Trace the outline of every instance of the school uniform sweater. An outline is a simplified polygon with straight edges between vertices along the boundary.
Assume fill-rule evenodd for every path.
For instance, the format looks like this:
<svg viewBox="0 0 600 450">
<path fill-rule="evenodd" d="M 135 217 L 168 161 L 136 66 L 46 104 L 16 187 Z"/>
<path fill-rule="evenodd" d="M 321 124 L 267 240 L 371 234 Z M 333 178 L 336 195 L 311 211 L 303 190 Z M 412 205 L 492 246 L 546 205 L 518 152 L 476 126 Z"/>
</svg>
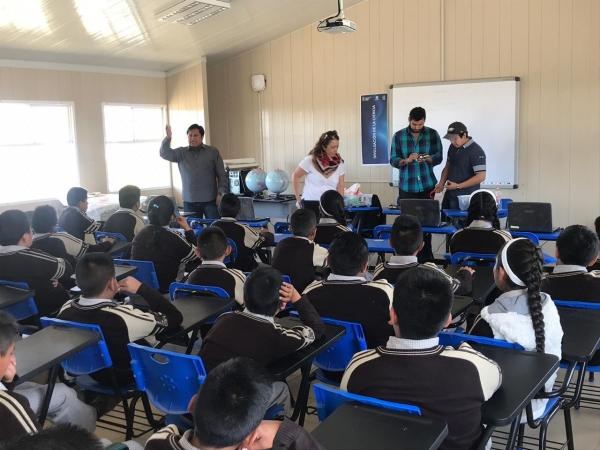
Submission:
<svg viewBox="0 0 600 450">
<path fill-rule="evenodd" d="M 339 389 L 384 400 L 414 405 L 420 407 L 424 416 L 436 417 L 447 421 L 449 433 L 439 449 L 446 450 L 468 450 L 474 447 L 482 432 L 481 419 L 481 406 L 501 385 L 501 371 L 498 365 L 464 343 L 457 349 L 441 346 L 437 337 L 420 340 L 403 339 L 391 336 L 385 345 L 355 354 L 345 371 Z"/>
<path fill-rule="evenodd" d="M 467 227 L 457 231 L 452 237 L 450 241 L 450 254 L 461 252 L 496 254 L 502 248 L 504 244 L 512 239 L 511 234 L 507 231 L 494 229 L 491 223 L 481 220 L 475 220 Z"/>
<path fill-rule="evenodd" d="M 179 271 L 183 272 L 183 268 L 187 263 L 199 260 L 194 249 L 195 235 L 193 230 L 186 231 L 185 238 L 178 233 L 164 227 L 153 225 L 146 225 L 135 237 L 132 243 L 131 258 L 135 260 L 153 261 L 159 282 L 159 290 L 164 293 L 168 292 L 169 285 L 178 279 Z"/>
<path fill-rule="evenodd" d="M 9 440 L 25 434 L 32 434 L 38 432 L 41 428 L 35 413 L 31 410 L 28 400 L 23 396 L 12 391 L 8 391 L 4 385 L 0 382 L 0 422 L 2 426 L 0 441 L 5 442 Z"/>
<path fill-rule="evenodd" d="M 186 282 L 192 284 L 210 286 L 214 286 L 222 288 L 240 305 L 244 305 L 244 286 L 246 279 L 245 275 L 241 270 L 227 268 L 221 261 L 210 261 L 206 260 L 189 274 Z"/>
<path fill-rule="evenodd" d="M 35 235 L 32 247 L 39 248 L 48 252 L 55 256 L 60 257 L 52 252 L 57 250 L 57 246 L 56 241 L 60 241 L 63 245 L 66 252 L 69 255 L 70 259 L 74 261 L 89 252 L 108 252 L 113 245 L 109 242 L 102 242 L 95 244 L 89 244 L 80 239 L 65 232 L 53 232 L 37 235 Z"/>
<path fill-rule="evenodd" d="M 169 300 L 165 299 L 160 293 L 143 283 L 136 294 L 141 296 L 149 305 L 149 311 L 143 311 L 131 305 L 122 304 L 110 299 L 78 298 L 70 301 L 64 305 L 58 316 L 61 319 L 77 322 L 97 324 L 102 329 L 113 364 L 115 374 L 120 385 L 126 385 L 134 382 L 130 364 L 130 356 L 127 348 L 127 344 L 164 331 L 170 331 L 177 328 L 182 323 L 182 315 Z M 106 383 L 110 383 L 110 372 L 105 369 L 91 375 L 94 379 Z"/>
<path fill-rule="evenodd" d="M 445 271 L 433 263 L 429 263 L 419 264 L 417 256 L 411 255 L 407 256 L 393 255 L 388 262 L 381 263 L 377 265 L 374 271 L 374 280 L 384 279 L 395 285 L 400 275 L 406 271 L 417 266 L 437 271 L 445 277 L 451 284 L 453 292 L 458 295 L 468 295 L 472 293 L 472 274 L 466 270 L 461 270 L 456 273 L 457 278 L 454 278 L 446 273 Z"/>
<path fill-rule="evenodd" d="M 327 250 L 307 238 L 299 236 L 292 236 L 279 242 L 274 251 L 272 262 L 272 266 L 277 269 L 283 274 L 290 276 L 291 282 L 298 292 L 302 292 L 311 282 L 315 280 L 315 267 L 320 267 L 325 265 L 328 254 Z"/>
<path fill-rule="evenodd" d="M 550 295 L 553 299 L 582 301 L 589 302 L 600 302 L 600 271 L 594 271 L 588 272 L 586 267 L 574 265 L 560 264 L 556 266 L 551 274 L 546 274 L 542 281 L 541 290 Z"/>
<path fill-rule="evenodd" d="M 243 223 L 237 222 L 236 218 L 227 217 L 223 217 L 213 222 L 211 226 L 215 226 L 221 228 L 227 237 L 231 239 L 235 242 L 237 249 L 237 257 L 231 266 L 245 272 L 250 272 L 256 268 L 258 264 L 255 258 L 255 251 L 260 247 L 264 245 L 274 245 L 274 238 L 272 233 L 259 233 L 257 229 L 251 227 Z"/>
<path fill-rule="evenodd" d="M 117 233 L 121 233 L 129 242 L 133 241 L 134 237 L 144 228 L 145 224 L 142 215 L 137 211 L 126 208 L 120 208 L 110 216 L 104 225 L 103 231 Z"/>
<path fill-rule="evenodd" d="M 225 313 L 219 317 L 204 340 L 199 354 L 202 358 L 206 369 L 210 371 L 220 363 L 237 356 L 248 357 L 265 366 L 287 355 L 307 346 L 323 335 L 324 327 L 317 312 L 306 298 L 302 298 L 292 305 L 297 309 L 303 325 L 287 328 L 275 323 L 273 317 L 253 313 L 247 310 L 237 312 Z"/>
<path fill-rule="evenodd" d="M 45 233 L 43 234 L 38 234 L 34 235 L 31 248 L 38 249 L 58 258 L 62 258 L 74 267 L 75 267 L 78 260 L 67 252 L 65 244 L 59 239 L 53 237 L 51 233 Z"/>
<path fill-rule="evenodd" d="M 73 282 L 69 279 L 73 273 L 73 267 L 66 261 L 39 250 L 16 245 L 10 246 L 0 246 L 0 279 L 27 283 L 30 289 L 35 290 L 34 298 L 41 316 L 55 314 L 70 297 L 63 284 L 68 285 Z"/>
<path fill-rule="evenodd" d="M 345 232 L 352 231 L 346 226 L 338 223 L 335 219 L 326 217 L 322 217 L 319 222 L 316 228 L 316 232 L 314 242 L 321 245 L 330 245 L 336 237 Z"/>
<path fill-rule="evenodd" d="M 389 310 L 393 300 L 393 288 L 386 280 L 368 281 L 363 277 L 357 276 L 345 276 L 330 274 L 326 280 L 316 281 L 310 284 L 303 293 L 308 299 L 318 312 L 320 316 L 344 321 L 361 323 L 369 349 L 380 345 L 384 345 L 387 341 L 388 337 L 394 334 L 392 326 L 388 324 L 390 317 Z"/>
<path fill-rule="evenodd" d="M 92 219 L 78 208 L 73 206 L 68 206 L 61 214 L 59 218 L 59 226 L 63 228 L 69 234 L 85 242 L 85 234 L 91 234 L 100 229 L 100 224 Z"/>
</svg>

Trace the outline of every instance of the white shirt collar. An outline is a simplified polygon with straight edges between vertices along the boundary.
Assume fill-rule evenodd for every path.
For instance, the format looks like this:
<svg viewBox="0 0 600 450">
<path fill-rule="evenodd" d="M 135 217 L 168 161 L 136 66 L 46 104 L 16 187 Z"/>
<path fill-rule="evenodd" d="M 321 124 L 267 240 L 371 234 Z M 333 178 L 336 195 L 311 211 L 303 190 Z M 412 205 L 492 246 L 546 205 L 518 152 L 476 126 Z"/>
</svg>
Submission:
<svg viewBox="0 0 600 450">
<path fill-rule="evenodd" d="M 218 219 L 215 219 L 215 221 L 222 221 L 231 222 L 235 222 L 238 220 L 234 217 L 222 217 Z"/>
<path fill-rule="evenodd" d="M 307 240 L 307 241 L 312 243 L 313 241 L 306 237 L 302 236 L 293 235 L 289 237 L 291 237 L 294 238 Z"/>
<path fill-rule="evenodd" d="M 418 340 L 399 338 L 400 337 L 390 336 L 388 339 L 386 346 L 387 349 L 396 350 L 421 350 L 435 347 L 439 345 L 439 339 L 437 336 L 433 338 Z"/>
<path fill-rule="evenodd" d="M 178 446 L 182 448 L 184 450 L 202 450 L 198 447 L 196 447 L 191 443 L 192 437 L 193 429 L 190 429 L 186 431 L 181 436 L 178 442 Z"/>
<path fill-rule="evenodd" d="M 473 220 L 469 226 L 466 228 L 475 228 L 492 229 L 493 227 L 492 223 L 484 220 Z"/>
<path fill-rule="evenodd" d="M 319 221 L 319 224 L 336 224 L 338 223 L 336 219 L 331 217 L 321 217 Z"/>
<path fill-rule="evenodd" d="M 586 267 L 577 265 L 561 264 L 557 264 L 554 268 L 552 273 L 557 273 L 576 272 L 580 272 L 587 273 L 588 271 Z"/>
<path fill-rule="evenodd" d="M 27 247 L 19 245 L 10 245 L 6 246 L 0 246 L 0 253 L 14 253 L 22 250 L 27 249 Z"/>
<path fill-rule="evenodd" d="M 226 268 L 226 266 L 222 261 L 214 260 L 206 260 L 202 261 L 201 265 L 216 265 Z"/>
<path fill-rule="evenodd" d="M 110 299 L 87 298 L 86 298 L 82 296 L 77 300 L 77 303 L 81 306 L 94 306 L 98 304 L 110 302 L 114 302 L 114 300 Z"/>
<path fill-rule="evenodd" d="M 1 382 L 0 383 L 0 391 L 7 391 L 7 389 L 5 385 Z"/>
<path fill-rule="evenodd" d="M 244 310 L 244 314 L 254 317 L 258 318 L 274 323 L 274 318 L 271 316 L 266 315 L 258 314 L 251 312 L 246 308 Z"/>
<path fill-rule="evenodd" d="M 407 265 L 411 264 L 418 263 L 418 259 L 416 255 L 393 255 L 390 259 L 387 264 L 390 265 Z"/>
<path fill-rule="evenodd" d="M 363 276 L 352 276 L 340 275 L 331 273 L 327 278 L 328 281 L 366 281 L 366 278 Z"/>
</svg>

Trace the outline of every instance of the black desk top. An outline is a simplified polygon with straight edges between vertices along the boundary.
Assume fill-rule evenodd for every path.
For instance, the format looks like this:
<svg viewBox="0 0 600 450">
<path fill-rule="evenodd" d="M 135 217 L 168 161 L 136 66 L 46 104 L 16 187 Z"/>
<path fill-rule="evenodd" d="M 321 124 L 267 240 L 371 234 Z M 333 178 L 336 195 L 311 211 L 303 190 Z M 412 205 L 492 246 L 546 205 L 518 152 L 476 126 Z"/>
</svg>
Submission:
<svg viewBox="0 0 600 450">
<path fill-rule="evenodd" d="M 39 374 L 58 364 L 65 359 L 90 344 L 97 342 L 99 338 L 97 334 L 91 331 L 61 327 L 49 326 L 15 343 L 15 353 L 17 369 L 18 382 L 28 381 Z"/>
<path fill-rule="evenodd" d="M 562 327 L 564 332 L 562 344 L 562 358 L 569 361 L 580 362 L 590 361 L 600 343 L 600 311 L 592 310 L 585 310 L 570 308 L 558 308 Z"/>
<path fill-rule="evenodd" d="M 543 388 L 545 383 L 559 367 L 559 361 L 556 356 L 542 353 L 530 352 L 480 345 L 473 345 L 474 348 L 500 365 L 502 372 L 502 384 L 500 388 L 482 407 L 482 413 L 483 423 L 487 425 L 500 426 L 509 425 L 512 421 L 526 406 L 533 397 Z"/>
<path fill-rule="evenodd" d="M 465 311 L 473 302 L 473 298 L 471 297 L 454 295 L 453 302 L 451 310 L 452 316 L 455 317 L 459 315 Z"/>
<path fill-rule="evenodd" d="M 472 267 L 475 271 L 472 287 L 473 288 L 472 297 L 475 302 L 480 303 L 484 301 L 485 299 L 494 288 L 495 284 L 493 273 L 493 267 L 482 266 L 480 267 Z M 444 269 L 450 276 L 456 276 L 456 273 L 461 266 L 457 265 L 450 265 Z"/>
<path fill-rule="evenodd" d="M 325 336 L 302 349 L 276 361 L 268 366 L 268 370 L 278 379 L 282 380 L 301 368 L 306 361 L 315 357 L 319 352 L 333 344 L 344 335 L 345 331 L 343 327 L 341 327 L 325 324 Z M 276 319 L 279 324 L 289 327 L 296 326 L 302 323 L 299 321 L 301 320 L 289 317 Z"/>
<path fill-rule="evenodd" d="M 12 287 L 13 286 L 0 285 L 0 309 L 3 309 L 18 303 L 31 297 L 35 294 L 34 290 L 29 290 Z"/>
<path fill-rule="evenodd" d="M 448 434 L 447 424 L 440 420 L 381 409 L 369 406 L 352 403 L 345 403 L 338 408 L 312 432 L 313 436 L 325 447 L 329 450 L 343 449 L 348 450 L 388 450 L 392 448 L 418 450 L 433 450 L 439 447 Z"/>
<path fill-rule="evenodd" d="M 108 253 L 112 255 L 123 251 L 131 247 L 133 243 L 129 242 L 121 241 L 116 241 L 108 251 Z"/>
<path fill-rule="evenodd" d="M 137 272 L 137 267 L 133 266 L 121 265 L 115 264 L 115 278 L 118 280 L 124 279 L 124 278 Z M 76 280 L 76 277 L 74 273 L 71 277 L 72 279 Z"/>
</svg>

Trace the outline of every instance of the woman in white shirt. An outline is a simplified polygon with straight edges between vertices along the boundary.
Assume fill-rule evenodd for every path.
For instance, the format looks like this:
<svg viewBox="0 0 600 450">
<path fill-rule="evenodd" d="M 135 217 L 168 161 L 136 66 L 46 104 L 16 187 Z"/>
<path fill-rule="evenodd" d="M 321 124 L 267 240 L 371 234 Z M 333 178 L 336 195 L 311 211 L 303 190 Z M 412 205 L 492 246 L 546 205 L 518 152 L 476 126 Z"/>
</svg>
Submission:
<svg viewBox="0 0 600 450">
<path fill-rule="evenodd" d="M 319 201 L 323 193 L 329 190 L 335 190 L 344 196 L 344 187 L 345 165 L 343 160 L 338 152 L 339 144 L 339 134 L 333 129 L 322 134 L 312 150 L 299 164 L 292 174 L 293 186 L 298 207 L 311 208 L 319 218 Z M 300 186 L 301 180 L 306 177 L 302 194 Z"/>
</svg>

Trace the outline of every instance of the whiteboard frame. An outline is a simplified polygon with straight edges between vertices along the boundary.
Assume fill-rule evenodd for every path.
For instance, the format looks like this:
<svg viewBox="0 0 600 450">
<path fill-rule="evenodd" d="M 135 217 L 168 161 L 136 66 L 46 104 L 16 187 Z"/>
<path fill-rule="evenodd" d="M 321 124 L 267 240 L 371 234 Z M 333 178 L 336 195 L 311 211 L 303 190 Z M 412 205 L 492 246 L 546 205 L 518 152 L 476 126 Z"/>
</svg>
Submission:
<svg viewBox="0 0 600 450">
<path fill-rule="evenodd" d="M 507 77 L 500 77 L 473 79 L 463 79 L 436 81 L 390 84 L 388 90 L 388 124 L 393 125 L 393 113 L 394 109 L 393 100 L 393 89 L 397 87 L 405 87 L 428 86 L 450 84 L 482 83 L 504 81 L 516 81 L 515 109 L 515 131 L 514 146 L 515 150 L 514 167 L 514 184 L 511 186 L 482 184 L 482 188 L 518 189 L 519 185 L 519 176 L 518 165 L 520 132 L 519 126 L 520 116 L 520 77 L 516 76 L 509 76 Z M 390 160 L 391 158 L 391 145 L 394 132 L 392 125 L 388 127 L 389 133 L 388 140 L 390 147 Z M 393 187 L 398 187 L 394 184 L 393 175 L 389 185 Z M 391 175 L 394 169 L 391 165 Z"/>
</svg>

